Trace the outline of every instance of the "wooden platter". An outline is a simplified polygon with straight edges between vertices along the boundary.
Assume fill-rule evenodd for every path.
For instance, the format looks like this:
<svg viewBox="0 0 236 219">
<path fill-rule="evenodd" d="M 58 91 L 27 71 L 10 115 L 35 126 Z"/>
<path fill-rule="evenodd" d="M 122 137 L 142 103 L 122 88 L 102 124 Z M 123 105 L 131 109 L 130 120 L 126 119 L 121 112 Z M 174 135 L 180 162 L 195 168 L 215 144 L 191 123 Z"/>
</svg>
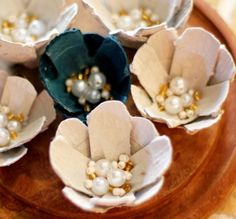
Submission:
<svg viewBox="0 0 236 219">
<path fill-rule="evenodd" d="M 183 130 L 175 129 L 170 130 L 165 125 L 155 124 L 160 133 L 168 135 L 172 140 L 174 151 L 174 158 L 172 166 L 166 175 L 165 185 L 159 194 L 150 201 L 140 206 L 132 208 L 122 208 L 114 209 L 103 215 L 99 214 L 86 213 L 75 207 L 63 197 L 61 191 L 63 185 L 54 173 L 49 164 L 48 153 L 49 144 L 54 135 L 62 116 L 58 115 L 57 121 L 45 132 L 26 145 L 29 149 L 28 155 L 12 166 L 7 168 L 0 169 L 0 193 L 2 194 L 0 198 L 0 218 L 37 218 L 48 218 L 52 219 L 61 218 L 71 219 L 78 218 L 82 219 L 97 218 L 120 218 L 124 217 L 129 218 L 181 218 L 206 218 L 217 209 L 217 208 L 227 197 L 236 182 L 236 118 L 234 113 L 236 112 L 236 85 L 234 81 L 232 85 L 229 97 L 224 107 L 225 113 L 222 120 L 216 125 L 193 136 L 186 134 Z M 195 0 L 195 7 L 188 25 L 203 27 L 215 34 L 231 51 L 235 59 L 236 57 L 236 44 L 233 35 L 215 11 L 208 6 L 203 0 Z M 43 88 L 39 81 L 37 70 L 32 71 L 16 65 L 12 70 L 17 74 L 29 78 L 35 85 L 39 91 Z M 96 24 L 88 14 L 80 13 L 79 18 L 83 21 L 87 19 L 87 23 L 94 22 L 88 27 L 84 21 L 79 26 L 76 22 L 74 26 L 79 27 L 84 31 L 89 31 L 96 30 Z M 132 115 L 139 115 L 135 107 L 131 97 L 130 97 L 127 105 Z M 126 49 L 131 61 L 134 51 Z M 68 0 L 68 2 L 78 2 L 81 8 L 81 4 L 79 0 Z M 104 33 L 103 29 L 98 28 L 99 33 Z"/>
</svg>

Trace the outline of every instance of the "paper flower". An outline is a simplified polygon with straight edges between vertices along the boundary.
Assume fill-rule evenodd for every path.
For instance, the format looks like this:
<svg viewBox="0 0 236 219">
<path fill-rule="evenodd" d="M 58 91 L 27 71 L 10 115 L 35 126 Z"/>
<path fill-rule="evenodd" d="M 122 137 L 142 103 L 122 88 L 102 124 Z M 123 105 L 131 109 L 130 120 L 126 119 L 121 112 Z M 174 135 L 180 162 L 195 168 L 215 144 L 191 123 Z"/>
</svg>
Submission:
<svg viewBox="0 0 236 219">
<path fill-rule="evenodd" d="M 172 161 L 172 150 L 171 143 L 168 137 L 159 135 L 154 126 L 149 120 L 139 117 L 131 117 L 124 105 L 118 101 L 108 101 L 101 104 L 91 112 L 88 118 L 88 127 L 77 119 L 69 119 L 62 122 L 58 128 L 55 139 L 51 142 L 50 149 L 50 161 L 53 168 L 56 173 L 61 179 L 65 185 L 63 192 L 66 198 L 85 211 L 98 212 L 103 213 L 111 208 L 123 206 L 134 206 L 142 203 L 148 200 L 157 194 L 162 187 L 164 180 L 163 174 L 166 172 Z M 130 171 L 132 178 L 129 182 L 130 185 L 129 192 L 120 196 L 115 196 L 110 193 L 99 196 L 94 195 L 92 191 L 87 189 L 84 185 L 87 179 L 87 166 L 101 159 L 105 159 L 109 162 L 120 159 L 124 160 L 128 155 L 134 167 Z M 118 170 L 114 166 L 110 170 Z M 95 190 L 95 192 L 101 192 L 101 190 Z M 96 168 L 96 174 L 99 174 Z M 102 167 L 101 171 L 105 170 Z"/>
<path fill-rule="evenodd" d="M 0 96 L 1 94 L 0 108 L 0 167 L 8 166 L 14 163 L 23 157 L 27 153 L 27 149 L 23 145 L 31 140 L 35 137 L 41 132 L 45 130 L 54 120 L 56 118 L 56 114 L 54 109 L 53 102 L 46 92 L 46 91 L 41 92 L 38 96 L 36 91 L 32 84 L 27 80 L 23 78 L 14 76 L 7 76 L 2 70 L 0 73 L 1 84 L 0 82 Z"/>
<path fill-rule="evenodd" d="M 63 32 L 70 25 L 78 10 L 77 4 L 73 4 L 65 8 L 65 0 L 59 0 L 50 1 L 44 0 L 36 0 L 22 1 L 10 0 L 8 1 L 1 1 L 0 7 L 4 9 L 1 13 L 0 25 L 2 25 L 0 37 L 0 58 L 11 63 L 35 64 L 41 49 L 55 36 Z M 31 36 L 27 35 L 31 32 Z M 27 25 L 30 25 L 29 29 Z M 31 40 L 33 36 L 34 40 Z"/>
<path fill-rule="evenodd" d="M 163 29 L 165 26 L 170 27 L 174 27 L 178 29 L 182 28 L 185 24 L 189 17 L 193 7 L 193 0 L 168 1 L 164 0 L 144 1 L 137 1 L 131 0 L 127 1 L 123 0 L 109 0 L 105 1 L 99 0 L 83 0 L 83 2 L 87 8 L 91 11 L 98 20 L 107 30 L 111 34 L 116 35 L 123 45 L 132 48 L 138 48 L 141 44 L 145 43 L 150 36 L 155 33 Z"/>
<path fill-rule="evenodd" d="M 222 115 L 221 107 L 226 99 L 229 91 L 230 83 L 234 76 L 235 66 L 232 57 L 224 45 L 223 45 L 210 33 L 200 28 L 189 28 L 180 36 L 172 29 L 164 30 L 152 36 L 144 46 L 140 48 L 135 56 L 131 67 L 134 74 L 138 77 L 139 81 L 143 88 L 133 85 L 132 90 L 133 99 L 138 109 L 143 116 L 149 118 L 154 121 L 166 123 L 171 129 L 180 126 L 185 128 L 188 132 L 193 133 L 205 128 L 209 127 L 219 121 Z M 165 99 L 172 95 L 160 108 L 161 98 L 160 91 Z M 186 107 L 186 93 L 187 91 L 187 97 L 190 101 L 190 105 Z M 195 102 L 191 102 L 191 95 L 189 99 L 189 94 L 194 96 Z M 184 113 L 190 109 L 190 116 Z M 178 95 L 178 88 L 180 92 Z"/>
<path fill-rule="evenodd" d="M 48 46 L 40 61 L 40 71 L 42 80 L 49 93 L 57 104 L 59 109 L 68 117 L 77 117 L 84 121 L 85 121 L 87 113 L 91 110 L 84 109 L 84 106 L 79 103 L 77 97 L 68 92 L 65 84 L 67 80 L 74 76 L 78 79 L 84 70 L 88 70 L 94 66 L 97 66 L 106 78 L 107 83 L 111 86 L 111 94 L 114 99 L 124 102 L 127 100 L 128 93 L 130 89 L 130 75 L 127 57 L 123 49 L 119 43 L 111 37 L 107 37 L 105 38 L 96 34 L 83 34 L 78 30 L 74 29 L 66 32 L 55 38 Z M 92 108 L 99 104 L 97 103 L 91 106 Z M 83 81 L 83 87 L 86 85 Z"/>
</svg>

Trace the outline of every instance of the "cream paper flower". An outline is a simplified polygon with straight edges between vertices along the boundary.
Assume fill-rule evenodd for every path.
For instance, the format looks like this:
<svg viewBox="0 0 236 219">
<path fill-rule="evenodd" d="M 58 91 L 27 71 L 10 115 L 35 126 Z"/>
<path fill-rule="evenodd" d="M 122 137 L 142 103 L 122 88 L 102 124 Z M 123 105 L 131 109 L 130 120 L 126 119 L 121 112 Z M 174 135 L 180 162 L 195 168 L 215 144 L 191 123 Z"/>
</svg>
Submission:
<svg viewBox="0 0 236 219">
<path fill-rule="evenodd" d="M 88 117 L 88 127 L 77 119 L 67 119 L 60 124 L 57 131 L 55 139 L 51 142 L 50 149 L 50 161 L 53 168 L 56 173 L 61 179 L 65 185 L 62 191 L 66 198 L 77 206 L 86 211 L 97 212 L 103 213 L 112 208 L 123 206 L 134 206 L 142 203 L 157 195 L 163 185 L 164 179 L 163 175 L 167 170 L 171 163 L 172 159 L 172 148 L 171 143 L 168 137 L 159 135 L 154 126 L 149 120 L 139 117 L 132 117 L 122 103 L 117 101 L 108 101 L 101 104 L 92 111 Z M 117 160 L 121 153 L 129 156 L 135 167 L 131 171 L 133 176 L 130 182 L 132 188 L 130 192 L 121 197 L 113 196 L 110 192 L 101 197 L 96 196 L 83 185 L 87 178 L 86 169 L 88 164 L 91 159 L 95 161 L 102 159 L 106 159 L 110 161 Z"/>
<path fill-rule="evenodd" d="M 45 33 L 33 42 L 16 42 L 10 39 L 7 39 L 2 33 L 0 36 L 0 58 L 11 63 L 21 63 L 34 65 L 39 55 L 40 51 L 54 36 L 64 32 L 65 29 L 69 27 L 78 10 L 77 4 L 72 4 L 65 8 L 65 0 L 56 0 L 52 1 L 44 0 L 9 0 L 7 1 L 0 1 L 0 8 L 2 8 L 0 15 L 0 20 L 1 24 L 6 20 L 10 19 L 15 16 L 19 16 L 24 13 L 37 16 L 45 23 L 46 27 Z M 20 37 L 19 34 L 16 36 Z"/>
<path fill-rule="evenodd" d="M 139 49 L 135 56 L 130 70 L 137 76 L 142 87 L 134 85 L 132 85 L 132 95 L 137 108 L 143 116 L 149 118 L 154 121 L 166 123 L 170 128 L 174 128 L 180 126 L 185 128 L 188 132 L 193 133 L 205 128 L 209 127 L 219 121 L 222 115 L 222 106 L 228 95 L 230 86 L 230 81 L 234 78 L 235 65 L 232 57 L 226 47 L 219 42 L 214 36 L 205 30 L 200 28 L 189 28 L 179 37 L 174 29 L 170 29 L 164 30 L 152 36 L 145 45 Z M 188 119 L 181 120 L 178 116 L 172 115 L 160 110 L 157 103 L 156 97 L 162 85 L 168 83 L 170 79 L 177 76 L 183 77 L 186 82 L 188 89 L 193 89 L 201 92 L 201 98 L 198 102 L 196 112 L 194 116 Z"/>
<path fill-rule="evenodd" d="M 21 114 L 26 119 L 26 123 L 15 139 L 11 139 L 9 144 L 3 147 L 0 147 L 0 167 L 8 166 L 14 163 L 20 159 L 26 154 L 28 149 L 22 145 L 32 140 L 35 137 L 41 132 L 45 130 L 56 118 L 56 113 L 54 109 L 54 105 L 52 99 L 48 95 L 46 91 L 42 91 L 38 96 L 36 91 L 32 84 L 27 80 L 23 78 L 14 76 L 8 76 L 4 71 L 0 71 L 0 97 L 1 95 L 0 103 L 1 107 L 6 106 L 10 109 L 10 112 L 16 115 Z"/>
<path fill-rule="evenodd" d="M 179 29 L 183 27 L 186 23 L 191 13 L 193 6 L 193 0 L 146 0 L 145 1 L 131 0 L 83 0 L 84 4 L 91 10 L 94 15 L 98 20 L 107 30 L 111 34 L 117 36 L 124 46 L 132 48 L 138 48 L 141 44 L 145 43 L 150 36 L 155 33 L 161 30 L 166 26 L 169 27 L 173 27 Z M 145 8 L 153 10 L 154 14 L 159 17 L 160 23 L 156 24 L 146 27 L 141 27 L 135 28 L 130 30 L 120 29 L 114 23 L 113 19 L 113 15 L 125 10 L 126 12 L 130 12 L 134 9 L 138 9 L 139 8 Z"/>
</svg>

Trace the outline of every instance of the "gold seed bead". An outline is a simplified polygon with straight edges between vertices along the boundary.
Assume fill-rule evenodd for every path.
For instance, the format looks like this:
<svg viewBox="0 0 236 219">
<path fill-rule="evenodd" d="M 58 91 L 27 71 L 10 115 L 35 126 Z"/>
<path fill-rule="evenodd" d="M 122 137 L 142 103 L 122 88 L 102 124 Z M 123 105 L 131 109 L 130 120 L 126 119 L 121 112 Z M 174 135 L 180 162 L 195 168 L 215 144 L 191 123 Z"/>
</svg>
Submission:
<svg viewBox="0 0 236 219">
<path fill-rule="evenodd" d="M 38 37 L 35 35 L 31 35 L 32 40 L 34 41 L 38 40 Z"/>
<path fill-rule="evenodd" d="M 103 89 L 107 91 L 110 91 L 111 89 L 111 85 L 109 84 L 105 84 Z"/>
<path fill-rule="evenodd" d="M 192 104 L 191 105 L 189 108 L 194 111 L 198 108 L 197 104 L 194 103 Z"/>
<path fill-rule="evenodd" d="M 73 80 L 77 80 L 77 75 L 74 73 L 73 73 L 70 78 Z"/>
<path fill-rule="evenodd" d="M 18 135 L 16 132 L 12 131 L 11 130 L 10 135 L 11 139 L 16 140 L 16 139 Z"/>
<path fill-rule="evenodd" d="M 84 79 L 84 75 L 81 73 L 79 73 L 78 76 L 78 80 L 83 80 Z"/>
<path fill-rule="evenodd" d="M 128 12 L 127 11 L 123 9 L 124 10 L 119 11 L 119 16 L 124 16 L 128 15 Z"/>
<path fill-rule="evenodd" d="M 38 20 L 40 18 L 38 16 L 31 14 L 29 14 L 26 19 L 27 23 L 29 24 L 35 20 Z"/>
<path fill-rule="evenodd" d="M 162 112 L 165 111 L 165 107 L 163 106 L 159 106 L 159 110 Z"/>
<path fill-rule="evenodd" d="M 23 123 L 25 120 L 24 115 L 23 114 L 19 114 L 15 116 L 15 119 L 19 122 Z"/>
<path fill-rule="evenodd" d="M 97 178 L 95 177 L 97 177 L 95 173 L 91 174 L 88 175 L 88 176 L 90 180 L 93 180 Z"/>
<path fill-rule="evenodd" d="M 195 101 L 199 101 L 201 98 L 201 96 L 199 92 L 197 91 L 195 91 L 194 96 Z"/>
<path fill-rule="evenodd" d="M 132 188 L 131 184 L 127 183 L 125 183 L 122 187 L 126 192 L 126 193 L 130 192 Z"/>
<path fill-rule="evenodd" d="M 16 116 L 12 113 L 8 113 L 7 118 L 8 116 L 8 120 L 13 120 L 15 117 Z"/>
<path fill-rule="evenodd" d="M 67 93 L 71 93 L 72 91 L 72 87 L 67 87 Z"/>
<path fill-rule="evenodd" d="M 111 186 L 109 186 L 109 192 L 112 193 L 113 189 L 113 187 Z"/>
<path fill-rule="evenodd" d="M 161 84 L 160 91 L 160 95 L 164 97 L 166 97 L 168 88 L 168 85 L 166 84 L 162 85 Z"/>
<path fill-rule="evenodd" d="M 126 164 L 125 168 L 123 169 L 126 171 L 131 171 L 133 169 L 134 165 L 132 162 L 133 161 L 128 161 Z"/>
<path fill-rule="evenodd" d="M 87 103 L 84 107 L 84 111 L 86 112 L 90 112 L 91 110 L 91 108 Z"/>
</svg>

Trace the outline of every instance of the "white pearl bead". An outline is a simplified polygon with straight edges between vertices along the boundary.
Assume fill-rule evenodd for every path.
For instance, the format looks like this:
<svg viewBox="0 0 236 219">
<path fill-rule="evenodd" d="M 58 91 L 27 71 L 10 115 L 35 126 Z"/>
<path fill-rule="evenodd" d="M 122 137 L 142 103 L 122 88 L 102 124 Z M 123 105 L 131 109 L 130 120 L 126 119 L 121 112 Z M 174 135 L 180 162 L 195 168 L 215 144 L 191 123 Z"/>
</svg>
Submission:
<svg viewBox="0 0 236 219">
<path fill-rule="evenodd" d="M 2 147 L 8 145 L 10 142 L 10 135 L 8 130 L 4 128 L 0 128 L 0 147 Z"/>
<path fill-rule="evenodd" d="M 79 97 L 83 95 L 85 95 L 88 90 L 88 85 L 85 81 L 81 80 L 79 80 L 75 82 L 74 83 L 72 87 L 72 94 L 77 97 Z"/>
<path fill-rule="evenodd" d="M 46 31 L 46 27 L 44 22 L 39 20 L 33 20 L 29 25 L 28 30 L 31 35 L 34 35 L 39 37 L 43 35 L 43 33 L 44 35 Z"/>
<path fill-rule="evenodd" d="M 10 111 L 9 107 L 5 106 L 2 106 L 0 111 L 5 114 L 11 113 L 10 112 Z"/>
<path fill-rule="evenodd" d="M 130 172 L 126 171 L 125 172 L 126 180 L 129 181 L 132 179 L 132 174 Z"/>
<path fill-rule="evenodd" d="M 96 165 L 95 161 L 89 161 L 88 166 L 91 167 L 95 167 L 95 163 Z"/>
<path fill-rule="evenodd" d="M 134 29 L 133 28 L 133 22 L 130 16 L 121 16 L 118 21 L 117 23 L 117 27 L 126 31 Z"/>
<path fill-rule="evenodd" d="M 190 94 L 186 93 L 181 96 L 182 103 L 184 107 L 189 107 L 193 102 L 193 98 Z"/>
<path fill-rule="evenodd" d="M 131 9 L 130 16 L 132 19 L 132 20 L 136 22 L 136 21 L 140 21 L 142 17 L 142 12 L 138 9 L 133 9 L 132 11 Z"/>
<path fill-rule="evenodd" d="M 9 121 L 7 126 L 8 130 L 14 132 L 18 133 L 22 130 L 22 126 L 21 123 L 15 120 L 10 120 L 12 121 Z"/>
<path fill-rule="evenodd" d="M 181 95 L 187 92 L 187 87 L 185 79 L 181 77 L 176 77 L 172 79 L 170 83 L 170 88 L 174 94 L 179 95 Z"/>
<path fill-rule="evenodd" d="M 159 20 L 159 16 L 156 14 L 151 15 L 151 18 L 150 18 L 152 22 L 158 22 Z"/>
<path fill-rule="evenodd" d="M 97 66 L 93 66 L 91 69 L 91 73 L 99 73 L 100 71 L 99 67 Z"/>
<path fill-rule="evenodd" d="M 95 167 L 89 166 L 87 169 L 87 174 L 89 174 L 90 175 L 95 173 Z"/>
<path fill-rule="evenodd" d="M 125 168 L 126 164 L 125 162 L 121 161 L 119 162 L 118 163 L 118 168 L 123 170 Z"/>
<path fill-rule="evenodd" d="M 73 85 L 73 80 L 71 79 L 67 79 L 65 84 L 67 85 L 65 86 L 72 87 Z"/>
<path fill-rule="evenodd" d="M 194 95 L 194 91 L 195 90 L 191 89 L 187 92 L 192 96 Z"/>
<path fill-rule="evenodd" d="M 95 89 L 89 89 L 87 93 L 86 94 L 86 98 L 89 103 L 93 104 L 97 104 L 101 99 L 101 95 L 100 91 L 99 91 Z"/>
<path fill-rule="evenodd" d="M 2 31 L 3 34 L 5 35 L 9 35 L 10 33 L 10 29 L 8 28 L 3 28 Z M 5 37 L 7 36 L 3 36 Z M 8 37 L 7 38 L 8 40 Z"/>
<path fill-rule="evenodd" d="M 91 180 L 86 180 L 84 184 L 85 188 L 90 189 L 91 189 L 93 185 L 93 181 Z"/>
<path fill-rule="evenodd" d="M 95 165 L 95 171 L 96 175 L 106 177 L 111 167 L 111 165 L 110 161 L 104 159 L 100 159 L 102 160 L 97 161 Z"/>
<path fill-rule="evenodd" d="M 110 97 L 110 92 L 107 90 L 103 90 L 101 95 L 103 99 L 108 100 Z"/>
<path fill-rule="evenodd" d="M 112 194 L 115 196 L 122 196 L 126 194 L 124 193 L 126 193 L 124 189 L 120 188 L 115 188 L 112 190 Z"/>
<path fill-rule="evenodd" d="M 10 15 L 12 16 L 9 16 L 7 20 L 11 23 L 15 23 L 17 21 L 17 17 L 14 15 Z"/>
<path fill-rule="evenodd" d="M 99 72 L 95 72 L 97 73 L 93 73 L 89 76 L 88 83 L 91 87 L 98 90 L 103 88 L 106 82 L 106 78 L 104 74 Z"/>
<path fill-rule="evenodd" d="M 148 26 L 147 22 L 143 21 L 141 21 L 138 26 L 139 27 L 148 27 Z"/>
<path fill-rule="evenodd" d="M 0 114 L 0 128 L 2 128 L 6 127 L 8 123 L 8 119 L 6 115 L 7 114 L 1 113 Z"/>
<path fill-rule="evenodd" d="M 109 185 L 107 180 L 103 177 L 97 177 L 97 178 L 93 180 L 92 189 L 92 191 L 95 195 L 100 196 L 104 195 L 108 192 L 109 188 Z"/>
<path fill-rule="evenodd" d="M 188 118 L 192 118 L 194 115 L 194 111 L 192 110 L 187 110 L 187 114 Z"/>
<path fill-rule="evenodd" d="M 22 28 L 26 29 L 28 25 L 26 20 L 27 19 L 21 18 L 17 20 L 16 25 L 17 28 Z"/>
<path fill-rule="evenodd" d="M 78 102 L 79 104 L 84 106 L 85 105 L 87 100 L 86 99 L 84 96 L 81 96 L 78 100 Z"/>
<path fill-rule="evenodd" d="M 183 109 L 181 98 L 180 98 L 176 96 L 170 96 L 172 97 L 168 97 L 165 102 L 165 111 L 169 114 L 174 115 L 180 113 Z"/>
<path fill-rule="evenodd" d="M 18 28 L 20 29 L 16 29 L 12 31 L 12 37 L 15 42 L 20 42 L 24 43 L 26 38 L 28 35 L 27 31 L 23 28 Z"/>
<path fill-rule="evenodd" d="M 122 186 L 125 182 L 126 181 L 126 177 L 124 171 L 119 169 L 113 169 L 114 170 L 110 170 L 108 173 L 107 177 L 108 181 L 111 186 L 118 187 Z"/>
<path fill-rule="evenodd" d="M 152 10 L 148 8 L 146 9 L 145 10 L 145 14 L 150 16 L 152 14 Z"/>
<path fill-rule="evenodd" d="M 173 94 L 173 93 L 171 89 L 167 89 L 166 95 L 169 97 L 174 95 Z"/>
<path fill-rule="evenodd" d="M 115 169 L 118 168 L 118 162 L 116 161 L 112 161 L 112 165 L 111 163 L 112 167 L 113 168 Z"/>
<path fill-rule="evenodd" d="M 182 121 L 183 120 L 187 118 L 187 113 L 184 111 L 183 111 L 179 113 L 179 117 Z"/>
<path fill-rule="evenodd" d="M 162 95 L 158 95 L 157 97 L 156 95 L 156 100 L 158 104 L 162 105 L 165 101 L 165 99 Z"/>
<path fill-rule="evenodd" d="M 125 163 L 129 161 L 129 156 L 125 154 L 121 154 L 119 157 L 119 161 L 121 161 L 125 162 Z"/>
</svg>

